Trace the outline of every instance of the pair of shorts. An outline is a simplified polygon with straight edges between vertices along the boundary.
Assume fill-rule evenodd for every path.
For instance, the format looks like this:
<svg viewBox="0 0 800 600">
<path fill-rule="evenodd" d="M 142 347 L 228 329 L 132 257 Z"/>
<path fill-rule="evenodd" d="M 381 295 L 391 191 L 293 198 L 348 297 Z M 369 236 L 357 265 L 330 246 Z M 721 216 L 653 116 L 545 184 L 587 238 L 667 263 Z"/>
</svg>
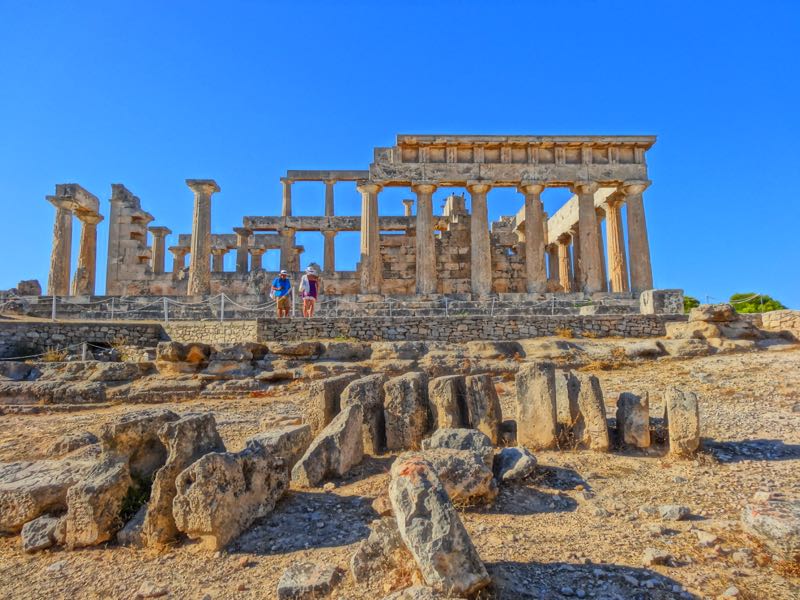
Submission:
<svg viewBox="0 0 800 600">
<path fill-rule="evenodd" d="M 304 301 L 311 300 L 309 301 L 316 302 L 317 298 L 315 296 L 307 295 L 304 294 L 302 297 Z"/>
<path fill-rule="evenodd" d="M 290 299 L 288 295 L 280 296 L 280 297 L 276 298 L 277 308 L 283 310 L 290 308 Z"/>
</svg>

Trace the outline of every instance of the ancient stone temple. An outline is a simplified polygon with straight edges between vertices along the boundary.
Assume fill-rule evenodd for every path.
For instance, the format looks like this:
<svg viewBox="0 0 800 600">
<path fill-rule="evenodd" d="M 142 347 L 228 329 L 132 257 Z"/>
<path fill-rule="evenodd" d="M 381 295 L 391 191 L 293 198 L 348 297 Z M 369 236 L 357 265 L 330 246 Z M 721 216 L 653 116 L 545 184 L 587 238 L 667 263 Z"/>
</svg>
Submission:
<svg viewBox="0 0 800 600">
<path fill-rule="evenodd" d="M 155 218 L 142 208 L 141 201 L 121 184 L 111 186 L 106 295 L 201 296 L 214 293 L 259 294 L 272 274 L 264 271 L 261 257 L 270 249 L 280 250 L 280 267 L 299 274 L 304 248 L 296 244 L 296 232 L 319 231 L 324 237 L 323 281 L 326 295 L 414 295 L 455 294 L 478 298 L 494 294 L 525 294 L 564 293 L 637 295 L 654 287 L 642 192 L 649 186 L 645 153 L 656 142 L 653 136 L 524 136 L 398 135 L 395 146 L 374 148 L 374 161 L 364 170 L 288 170 L 282 180 L 281 215 L 246 216 L 232 232 L 213 232 L 211 217 L 211 200 L 220 187 L 214 180 L 186 180 L 194 196 L 192 233 L 174 235 L 167 226 L 148 226 Z M 48 200 L 57 206 L 48 293 L 58 295 L 91 295 L 95 292 L 96 224 L 101 220 L 98 199 L 76 184 L 60 184 Z M 299 216 L 292 211 L 292 185 L 300 181 L 320 182 L 324 216 Z M 338 271 L 335 265 L 335 235 L 346 230 L 360 233 L 360 260 L 355 271 Z M 493 189 L 510 186 L 520 193 L 520 211 L 490 224 L 487 211 Z M 335 187 L 338 182 L 355 182 L 362 199 L 360 215 L 336 215 Z M 388 187 L 407 187 L 416 198 L 404 200 L 404 216 L 380 216 L 378 209 L 380 193 Z M 574 194 L 562 208 L 548 218 L 540 196 L 547 187 L 566 187 Z M 78 267 L 70 287 L 70 246 L 73 215 L 83 222 Z M 466 210 L 466 196 L 450 194 L 441 215 L 433 214 L 433 192 L 449 187 L 467 189 L 471 210 Z M 235 251 L 237 267 L 231 273 L 224 270 L 224 256 Z M 166 251 L 173 257 L 167 266 Z"/>
</svg>

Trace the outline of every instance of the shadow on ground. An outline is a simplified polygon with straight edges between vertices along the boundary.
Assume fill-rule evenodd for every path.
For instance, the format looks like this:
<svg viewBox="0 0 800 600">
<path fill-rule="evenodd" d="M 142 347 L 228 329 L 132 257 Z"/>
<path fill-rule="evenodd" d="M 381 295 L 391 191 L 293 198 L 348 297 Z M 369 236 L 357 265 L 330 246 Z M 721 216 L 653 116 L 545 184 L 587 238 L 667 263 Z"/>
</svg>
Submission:
<svg viewBox="0 0 800 600">
<path fill-rule="evenodd" d="M 712 439 L 703 438 L 702 443 L 704 449 L 712 454 L 721 463 L 734 463 L 748 460 L 771 461 L 795 460 L 800 459 L 800 445 L 792 444 L 785 444 L 782 440 L 768 439 L 762 439 L 731 441 L 716 441 Z"/>
</svg>

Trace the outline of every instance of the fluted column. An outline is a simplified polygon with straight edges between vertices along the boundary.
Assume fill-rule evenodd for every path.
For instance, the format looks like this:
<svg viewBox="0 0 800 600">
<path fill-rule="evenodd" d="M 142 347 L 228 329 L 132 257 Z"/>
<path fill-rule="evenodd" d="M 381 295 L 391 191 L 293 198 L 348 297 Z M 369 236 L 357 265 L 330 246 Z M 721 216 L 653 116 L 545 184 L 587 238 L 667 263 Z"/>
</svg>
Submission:
<svg viewBox="0 0 800 600">
<path fill-rule="evenodd" d="M 412 216 L 412 208 L 414 204 L 414 200 L 412 199 L 403 199 L 402 202 L 404 206 L 404 216 L 408 217 Z"/>
<path fill-rule="evenodd" d="M 626 197 L 627 210 L 628 242 L 630 267 L 631 289 L 634 293 L 638 294 L 645 290 L 653 289 L 653 280 L 649 244 L 642 195 L 643 191 L 648 187 L 650 181 L 636 181 L 623 184 L 622 189 Z"/>
<path fill-rule="evenodd" d="M 471 219 L 471 285 L 472 293 L 481 296 L 489 295 L 492 290 L 492 279 L 491 260 L 490 237 L 488 219 L 487 194 L 491 188 L 490 184 L 483 182 L 468 182 L 467 188 L 471 195 L 472 214 Z"/>
<path fill-rule="evenodd" d="M 558 275 L 559 283 L 565 293 L 573 291 L 572 282 L 572 275 L 570 249 L 571 237 L 565 234 L 558 238 Z"/>
<path fill-rule="evenodd" d="M 606 232 L 608 261 L 610 276 L 610 292 L 629 292 L 628 270 L 621 214 L 621 206 L 624 199 L 624 194 L 617 192 L 608 197 L 606 204 Z"/>
<path fill-rule="evenodd" d="M 362 196 L 361 224 L 360 237 L 360 253 L 361 283 L 360 288 L 362 293 L 379 293 L 382 285 L 382 268 L 380 254 L 380 245 L 378 211 L 378 196 L 381 186 L 373 183 L 364 183 L 356 187 Z"/>
<path fill-rule="evenodd" d="M 165 272 L 165 237 L 173 232 L 169 228 L 161 226 L 162 227 L 149 227 L 148 230 L 153 236 L 153 240 L 151 248 L 151 267 L 153 274 L 159 275 Z"/>
<path fill-rule="evenodd" d="M 95 290 L 97 244 L 97 224 L 104 219 L 101 214 L 89 212 L 77 212 L 76 216 L 81 220 L 81 233 L 77 268 L 72 283 L 72 295 L 93 295 Z"/>
<path fill-rule="evenodd" d="M 250 255 L 251 269 L 252 273 L 263 269 L 263 256 L 266 252 L 266 248 L 260 247 L 249 247 L 248 251 Z"/>
<path fill-rule="evenodd" d="M 518 190 L 525 195 L 525 244 L 526 288 L 529 293 L 538 293 L 546 291 L 546 282 L 547 278 L 545 260 L 545 246 L 544 213 L 540 195 L 545 186 L 541 183 L 531 182 L 522 182 Z"/>
<path fill-rule="evenodd" d="M 210 279 L 211 219 L 211 195 L 221 190 L 214 180 L 205 180 L 191 179 L 186 181 L 187 185 L 191 188 L 195 195 L 189 274 L 187 294 L 191 296 L 209 294 L 211 290 Z"/>
<path fill-rule="evenodd" d="M 48 281 L 48 295 L 68 295 L 70 290 L 70 275 L 72 240 L 72 203 L 54 196 L 48 196 L 47 199 L 56 209 L 53 232 L 50 266 Z"/>
<path fill-rule="evenodd" d="M 335 238 L 338 232 L 335 230 L 326 230 L 322 232 L 324 237 L 323 270 L 325 274 L 333 274 L 335 271 Z"/>
<path fill-rule="evenodd" d="M 599 259 L 600 261 L 600 268 L 602 276 L 601 283 L 601 291 L 606 292 L 608 291 L 608 279 L 606 266 L 605 251 L 603 244 L 602 223 L 605 217 L 605 213 L 604 209 L 600 207 L 596 207 L 597 237 Z"/>
<path fill-rule="evenodd" d="M 236 227 L 234 231 L 236 235 L 236 241 L 237 245 L 236 250 L 236 273 L 248 273 L 248 251 L 252 230 L 245 228 Z"/>
<path fill-rule="evenodd" d="M 173 246 L 168 248 L 168 251 L 173 255 L 172 270 L 173 276 L 177 276 L 185 267 L 185 257 L 189 252 L 189 248 L 182 246 Z"/>
<path fill-rule="evenodd" d="M 580 237 L 579 235 L 580 255 L 580 286 L 581 290 L 588 293 L 602 291 L 602 273 L 600 267 L 599 245 L 597 239 L 596 215 L 594 201 L 594 195 L 599 185 L 595 182 L 575 182 L 572 187 L 574 193 L 578 195 Z"/>
<path fill-rule="evenodd" d="M 436 293 L 437 289 L 436 258 L 433 222 L 433 213 L 432 196 L 436 189 L 436 185 L 429 183 L 416 183 L 411 187 L 417 196 L 416 231 L 416 293 L 421 294 L 429 294 Z"/>
</svg>

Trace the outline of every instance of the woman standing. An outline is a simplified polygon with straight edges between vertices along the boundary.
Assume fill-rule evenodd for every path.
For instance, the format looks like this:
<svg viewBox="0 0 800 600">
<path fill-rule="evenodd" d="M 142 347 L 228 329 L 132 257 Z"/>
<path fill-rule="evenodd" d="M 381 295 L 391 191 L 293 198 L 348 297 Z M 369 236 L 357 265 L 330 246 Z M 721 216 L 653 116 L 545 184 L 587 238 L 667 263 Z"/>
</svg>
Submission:
<svg viewBox="0 0 800 600">
<path fill-rule="evenodd" d="M 299 287 L 299 289 L 303 303 L 303 313 L 304 317 L 313 317 L 315 306 L 318 296 L 319 284 L 318 276 L 314 268 L 309 266 L 302 278 Z"/>
</svg>

